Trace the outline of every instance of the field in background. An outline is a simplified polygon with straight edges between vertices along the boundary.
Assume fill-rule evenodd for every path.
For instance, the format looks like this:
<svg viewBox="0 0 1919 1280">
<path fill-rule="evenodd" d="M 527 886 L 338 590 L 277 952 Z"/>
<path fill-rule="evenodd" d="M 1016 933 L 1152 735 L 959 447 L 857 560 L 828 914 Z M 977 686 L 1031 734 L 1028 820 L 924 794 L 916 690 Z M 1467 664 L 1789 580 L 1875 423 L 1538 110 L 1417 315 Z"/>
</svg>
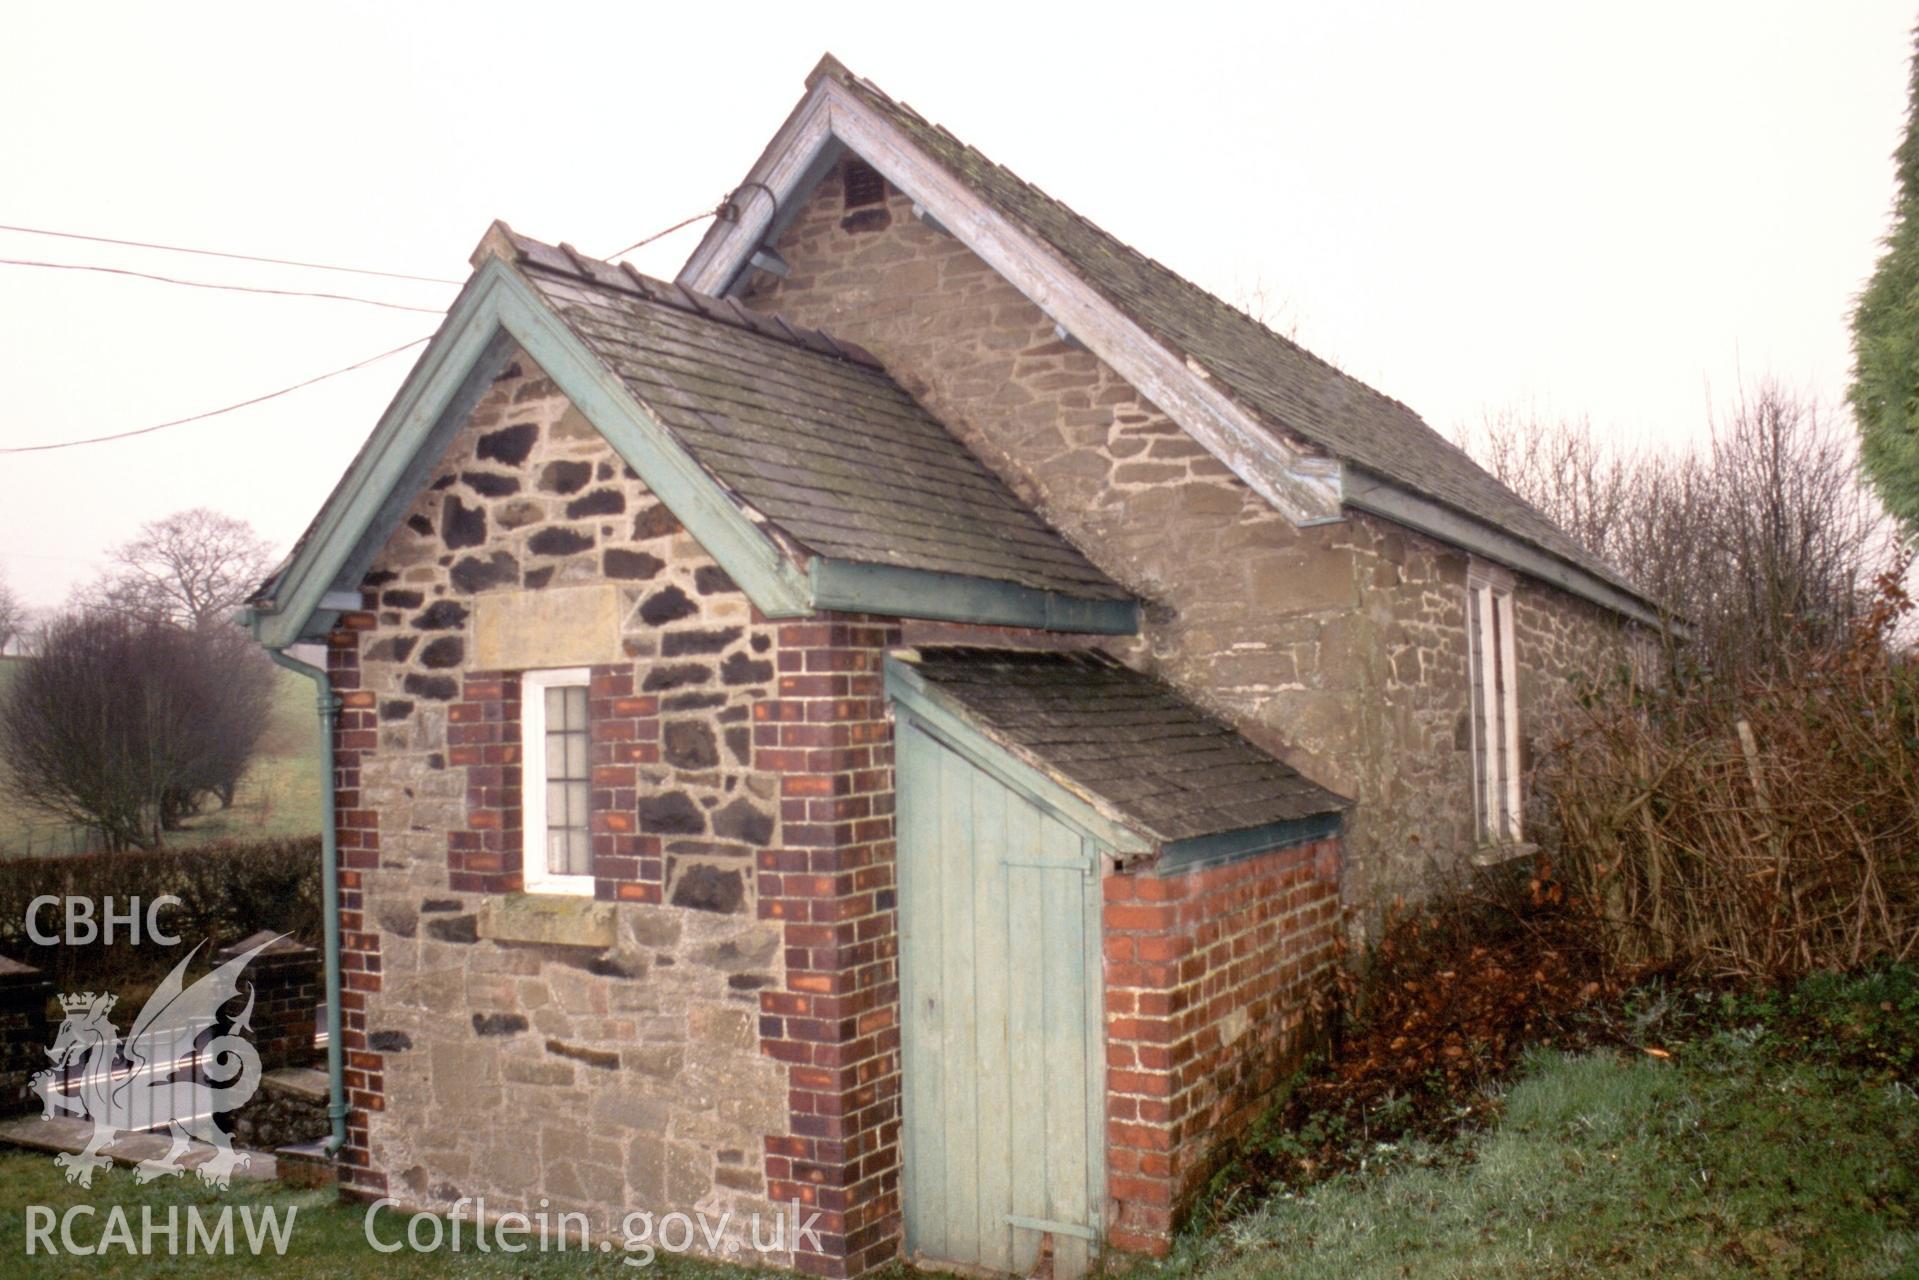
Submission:
<svg viewBox="0 0 1919 1280">
<path fill-rule="evenodd" d="M 272 719 L 255 760 L 228 810 L 211 809 L 187 822 L 187 829 L 167 835 L 168 847 L 181 847 L 221 840 L 292 836 L 317 833 L 321 819 L 318 771 L 319 741 L 312 683 L 294 673 L 277 670 Z M 0 791 L 0 857 L 85 852 L 90 846 L 88 834 L 27 808 Z M 0 657 L 0 695 L 27 660 Z"/>
</svg>

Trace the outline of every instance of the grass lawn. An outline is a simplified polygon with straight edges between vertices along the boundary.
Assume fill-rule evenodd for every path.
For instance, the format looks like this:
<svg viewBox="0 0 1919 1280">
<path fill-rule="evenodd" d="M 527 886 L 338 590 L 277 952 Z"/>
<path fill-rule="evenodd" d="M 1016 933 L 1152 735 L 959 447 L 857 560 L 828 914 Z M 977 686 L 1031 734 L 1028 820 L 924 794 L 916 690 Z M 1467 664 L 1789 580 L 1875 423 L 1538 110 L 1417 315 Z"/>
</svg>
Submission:
<svg viewBox="0 0 1919 1280">
<path fill-rule="evenodd" d="M 211 810 L 189 821 L 185 830 L 168 834 L 166 842 L 171 848 L 223 840 L 307 835 L 318 832 L 321 813 L 318 770 L 319 739 L 313 687 L 306 678 L 277 668 L 272 717 L 254 761 L 229 810 Z M 21 806 L 0 793 L 0 856 L 24 856 L 87 851 L 89 844 L 86 833 Z M 25 660 L 0 658 L 0 693 Z"/>
<path fill-rule="evenodd" d="M 246 1277 L 299 1277 L 303 1280 L 348 1280 L 450 1276 L 556 1278 L 656 1275 L 668 1280 L 743 1280 L 765 1272 L 661 1254 L 647 1269 L 624 1265 L 622 1252 L 581 1251 L 576 1237 L 567 1252 L 476 1253 L 469 1223 L 463 1228 L 462 1251 L 376 1253 L 365 1237 L 366 1206 L 342 1202 L 332 1190 L 295 1190 L 276 1184 L 237 1183 L 229 1192 L 213 1192 L 192 1179 L 165 1178 L 143 1187 L 135 1183 L 130 1169 L 116 1168 L 97 1175 L 91 1191 L 69 1185 L 49 1155 L 34 1153 L 0 1153 L 0 1276 L 133 1278 Z M 293 1214 L 283 1255 L 268 1242 L 256 1256 L 242 1243 L 232 1255 L 215 1258 L 181 1253 L 134 1257 L 119 1245 L 94 1257 L 26 1255 L 27 1205 L 47 1206 L 58 1220 L 72 1205 L 93 1205 L 96 1215 L 74 1221 L 75 1243 L 91 1245 L 100 1241 L 111 1206 L 123 1206 L 137 1243 L 143 1206 L 151 1206 L 159 1221 L 175 1205 L 184 1231 L 188 1206 L 196 1206 L 204 1217 L 233 1206 L 235 1238 L 246 1240 L 239 1210 L 275 1210 L 283 1223 Z M 404 1238 L 407 1217 L 383 1210 L 375 1226 L 383 1243 Z"/>
<path fill-rule="evenodd" d="M 1171 1260 L 1122 1265 L 1118 1280 L 1266 1280 L 1270 1278 L 1676 1276 L 1919 1277 L 1919 971 L 1898 968 L 1871 978 L 1814 980 L 1789 997 L 1657 996 L 1628 1009 L 1645 1045 L 1667 1054 L 1537 1052 L 1499 1094 L 1493 1123 L 1443 1142 L 1411 1141 L 1367 1150 L 1363 1167 L 1277 1196 L 1184 1237 Z M 90 1193 L 67 1185 L 47 1155 L 0 1155 L 0 1275 L 403 1277 L 453 1275 L 551 1277 L 630 1275 L 619 1254 L 374 1253 L 363 1236 L 364 1210 L 324 1192 L 251 1185 L 220 1196 L 174 1179 L 143 1188 L 115 1169 Z M 126 1206 L 137 1230 L 140 1205 L 297 1209 L 286 1257 L 53 1259 L 25 1257 L 25 1205 L 67 1206 Z M 743 1270 L 681 1258 L 661 1258 L 656 1269 L 673 1280 L 741 1280 Z M 396 1239 L 404 1221 L 382 1217 L 383 1238 Z M 80 1238 L 99 1239 L 97 1217 Z"/>
<path fill-rule="evenodd" d="M 1363 1169 L 1277 1195 L 1249 1212 L 1184 1239 L 1170 1261 L 1133 1267 L 1131 1280 L 1160 1275 L 1205 1280 L 1266 1278 L 1676 1276 L 1919 1277 L 1919 972 L 1905 969 L 1859 980 L 1817 979 L 1792 997 L 1718 997 L 1709 1017 L 1689 1020 L 1671 1006 L 1643 1008 L 1645 1043 L 1666 1053 L 1533 1054 L 1500 1098 L 1493 1124 L 1447 1143 L 1411 1142 L 1372 1150 Z"/>
</svg>

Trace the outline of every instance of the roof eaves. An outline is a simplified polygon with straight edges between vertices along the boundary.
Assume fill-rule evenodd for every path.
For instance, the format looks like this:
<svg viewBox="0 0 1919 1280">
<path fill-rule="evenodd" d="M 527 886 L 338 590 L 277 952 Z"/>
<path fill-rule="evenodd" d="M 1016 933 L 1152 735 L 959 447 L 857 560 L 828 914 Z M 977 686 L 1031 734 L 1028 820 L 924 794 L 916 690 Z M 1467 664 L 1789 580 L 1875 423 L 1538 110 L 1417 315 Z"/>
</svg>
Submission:
<svg viewBox="0 0 1919 1280">
<path fill-rule="evenodd" d="M 816 556 L 809 567 L 813 600 L 817 608 L 988 625 L 1019 627 L 1078 634 L 1135 635 L 1139 630 L 1140 609 L 1134 598 L 1042 589 L 1003 580 Z"/>
<path fill-rule="evenodd" d="M 1448 544 L 1479 555 L 1653 629 L 1673 629 L 1674 621 L 1663 615 L 1656 603 L 1615 576 L 1602 574 L 1522 536 L 1426 494 L 1415 493 L 1396 482 L 1355 467 L 1345 469 L 1342 503 L 1426 534 Z"/>
<path fill-rule="evenodd" d="M 1330 810 L 1319 814 L 1168 842 L 1152 870 L 1158 875 L 1177 874 L 1233 862 L 1246 857 L 1270 852 L 1337 836 L 1344 826 L 1344 810 Z"/>
</svg>

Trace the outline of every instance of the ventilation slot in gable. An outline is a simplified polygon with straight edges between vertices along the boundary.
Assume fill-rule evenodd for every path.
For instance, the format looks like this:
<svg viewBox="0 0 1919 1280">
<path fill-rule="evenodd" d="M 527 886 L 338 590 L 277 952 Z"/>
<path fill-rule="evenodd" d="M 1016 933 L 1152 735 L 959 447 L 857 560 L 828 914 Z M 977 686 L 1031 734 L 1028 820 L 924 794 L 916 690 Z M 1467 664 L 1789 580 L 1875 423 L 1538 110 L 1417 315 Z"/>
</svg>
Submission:
<svg viewBox="0 0 1919 1280">
<path fill-rule="evenodd" d="M 864 161 L 850 160 L 847 164 L 844 173 L 844 208 L 848 210 L 884 203 L 886 196 L 885 180 L 880 173 Z"/>
</svg>

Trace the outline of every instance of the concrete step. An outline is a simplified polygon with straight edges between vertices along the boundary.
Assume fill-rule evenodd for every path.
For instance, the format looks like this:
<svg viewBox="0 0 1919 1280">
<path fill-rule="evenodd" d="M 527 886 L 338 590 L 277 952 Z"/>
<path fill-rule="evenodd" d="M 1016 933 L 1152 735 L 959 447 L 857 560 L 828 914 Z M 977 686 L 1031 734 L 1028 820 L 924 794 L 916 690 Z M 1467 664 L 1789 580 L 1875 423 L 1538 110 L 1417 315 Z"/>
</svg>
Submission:
<svg viewBox="0 0 1919 1280">
<path fill-rule="evenodd" d="M 49 1153 L 76 1153 L 86 1148 L 94 1133 L 92 1121 L 70 1116 L 50 1117 L 23 1116 L 0 1122 L 0 1144 Z M 102 1148 L 100 1153 L 113 1159 L 116 1163 L 129 1166 L 164 1155 L 172 1144 L 168 1135 L 157 1133 L 124 1135 Z M 278 1159 L 271 1153 L 234 1148 L 248 1160 L 233 1170 L 233 1178 L 248 1181 L 274 1181 L 279 1179 Z M 216 1154 L 212 1145 L 194 1141 L 178 1163 L 185 1169 L 195 1169 Z"/>
</svg>

